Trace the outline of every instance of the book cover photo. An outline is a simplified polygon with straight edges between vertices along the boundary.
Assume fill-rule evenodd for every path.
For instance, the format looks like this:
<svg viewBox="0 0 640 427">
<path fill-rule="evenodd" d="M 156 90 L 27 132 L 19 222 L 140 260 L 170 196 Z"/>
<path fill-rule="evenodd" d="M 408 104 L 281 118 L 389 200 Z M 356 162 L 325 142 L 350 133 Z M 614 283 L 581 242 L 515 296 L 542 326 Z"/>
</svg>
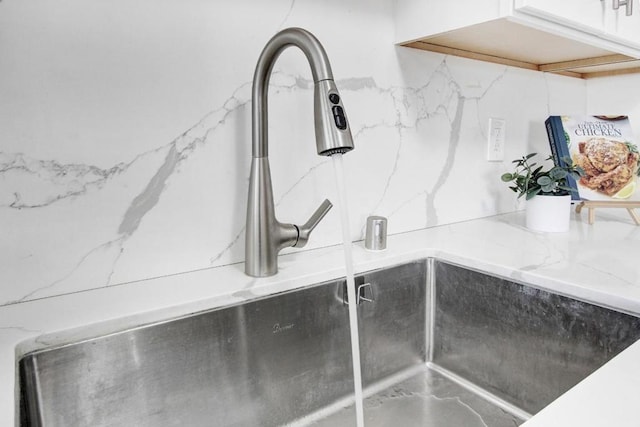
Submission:
<svg viewBox="0 0 640 427">
<path fill-rule="evenodd" d="M 550 116 L 545 123 L 555 164 L 563 164 L 562 159 L 568 157 L 577 165 L 584 169 L 585 175 L 578 181 L 571 180 L 568 184 L 576 190 L 572 196 L 575 200 L 622 201 L 640 201 L 640 189 L 638 183 L 640 172 L 640 154 L 637 141 L 634 137 L 628 116 Z"/>
</svg>

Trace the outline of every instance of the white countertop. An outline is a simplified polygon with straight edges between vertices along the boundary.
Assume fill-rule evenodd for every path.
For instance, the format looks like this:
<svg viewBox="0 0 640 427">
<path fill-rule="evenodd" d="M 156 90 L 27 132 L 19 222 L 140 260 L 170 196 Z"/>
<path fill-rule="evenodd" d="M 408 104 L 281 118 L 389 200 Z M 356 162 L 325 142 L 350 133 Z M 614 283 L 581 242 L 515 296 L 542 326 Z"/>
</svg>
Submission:
<svg viewBox="0 0 640 427">
<path fill-rule="evenodd" d="M 640 228 L 628 222 L 600 217 L 593 226 L 575 218 L 568 233 L 535 233 L 525 230 L 523 213 L 515 213 L 390 236 L 386 252 L 368 252 L 357 242 L 354 249 L 355 272 L 360 272 L 431 256 L 446 260 L 629 313 L 640 315 Z M 243 275 L 243 264 L 225 266 L 0 307 L 0 426 L 17 425 L 16 376 L 16 360 L 20 355 L 35 349 L 105 334 L 127 328 L 246 300 L 344 276 L 343 248 L 335 246 L 285 255 L 279 258 L 280 273 L 270 278 L 256 279 Z M 565 426 L 640 425 L 640 411 L 636 403 L 640 384 L 640 341 L 622 353 L 528 421 L 525 426 Z"/>
</svg>

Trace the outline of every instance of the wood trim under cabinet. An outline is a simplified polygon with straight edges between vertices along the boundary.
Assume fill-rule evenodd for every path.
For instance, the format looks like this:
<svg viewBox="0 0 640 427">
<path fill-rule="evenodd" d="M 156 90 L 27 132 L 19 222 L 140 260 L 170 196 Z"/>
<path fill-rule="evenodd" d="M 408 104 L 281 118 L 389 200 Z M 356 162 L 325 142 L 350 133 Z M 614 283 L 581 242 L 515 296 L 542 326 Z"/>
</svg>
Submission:
<svg viewBox="0 0 640 427">
<path fill-rule="evenodd" d="M 539 71 L 551 72 L 575 69 L 580 68 L 604 65 L 618 64 L 626 62 L 635 61 L 635 59 L 621 54 L 614 54 L 600 57 L 560 62 L 548 64 L 542 64 L 538 66 Z"/>
<path fill-rule="evenodd" d="M 638 67 L 630 68 L 614 70 L 602 71 L 585 74 L 583 78 L 587 79 L 592 78 L 604 77 L 615 76 L 631 74 L 636 74 L 640 73 L 640 66 Z"/>
<path fill-rule="evenodd" d="M 430 43 L 419 40 L 404 44 L 402 46 L 449 55 L 504 65 L 527 69 L 537 71 L 548 72 L 570 77 L 586 79 L 591 78 L 640 73 L 640 60 L 635 58 L 620 54 L 614 54 L 598 57 L 544 64 L 537 64 L 491 55 Z M 617 65 L 637 63 L 638 67 L 615 68 Z M 603 66 L 611 66 L 611 69 L 602 70 Z M 589 71 L 589 67 L 593 67 L 595 71 Z"/>
<path fill-rule="evenodd" d="M 418 40 L 416 41 L 405 44 L 403 46 L 417 49 L 462 57 L 477 60 L 522 68 L 538 71 L 539 70 L 538 65 L 531 63 L 485 54 L 444 46 L 434 44 Z"/>
</svg>

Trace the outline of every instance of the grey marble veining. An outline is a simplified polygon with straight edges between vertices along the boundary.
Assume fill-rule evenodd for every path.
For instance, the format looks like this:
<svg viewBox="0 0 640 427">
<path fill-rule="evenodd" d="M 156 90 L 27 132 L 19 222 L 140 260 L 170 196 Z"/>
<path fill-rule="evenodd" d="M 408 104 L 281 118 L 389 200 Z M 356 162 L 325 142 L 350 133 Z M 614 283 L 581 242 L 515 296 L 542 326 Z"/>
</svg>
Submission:
<svg viewBox="0 0 640 427">
<path fill-rule="evenodd" d="M 126 237 L 134 233 L 138 227 L 145 214 L 152 209 L 157 203 L 161 195 L 166 182 L 174 171 L 179 161 L 179 154 L 176 149 L 175 145 L 172 145 L 163 163 L 142 192 L 135 197 L 128 208 L 118 229 L 118 234 Z"/>
<path fill-rule="evenodd" d="M 0 152 L 0 175 L 5 180 L 16 180 L 11 187 L 2 188 L 2 198 L 1 207 L 15 209 L 30 209 L 46 207 L 60 200 L 81 195 L 95 187 L 99 188 L 115 175 L 126 171 L 133 161 L 127 164 L 118 164 L 108 169 L 102 169 L 93 165 L 75 164 L 62 164 L 54 160 L 46 160 L 34 159 L 23 153 L 6 153 Z M 32 180 L 41 183 L 42 187 L 36 188 L 28 188 Z"/>
</svg>

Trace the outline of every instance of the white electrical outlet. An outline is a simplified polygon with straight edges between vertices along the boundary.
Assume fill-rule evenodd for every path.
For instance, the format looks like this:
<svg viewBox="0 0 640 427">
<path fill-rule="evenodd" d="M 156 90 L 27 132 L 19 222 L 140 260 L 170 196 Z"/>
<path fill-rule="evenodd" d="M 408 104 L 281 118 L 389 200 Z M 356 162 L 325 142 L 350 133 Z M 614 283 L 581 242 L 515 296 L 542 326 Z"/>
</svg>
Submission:
<svg viewBox="0 0 640 427">
<path fill-rule="evenodd" d="M 506 129 L 506 120 L 497 118 L 490 118 L 489 120 L 487 144 L 487 161 L 502 161 L 504 158 L 504 148 Z"/>
</svg>

